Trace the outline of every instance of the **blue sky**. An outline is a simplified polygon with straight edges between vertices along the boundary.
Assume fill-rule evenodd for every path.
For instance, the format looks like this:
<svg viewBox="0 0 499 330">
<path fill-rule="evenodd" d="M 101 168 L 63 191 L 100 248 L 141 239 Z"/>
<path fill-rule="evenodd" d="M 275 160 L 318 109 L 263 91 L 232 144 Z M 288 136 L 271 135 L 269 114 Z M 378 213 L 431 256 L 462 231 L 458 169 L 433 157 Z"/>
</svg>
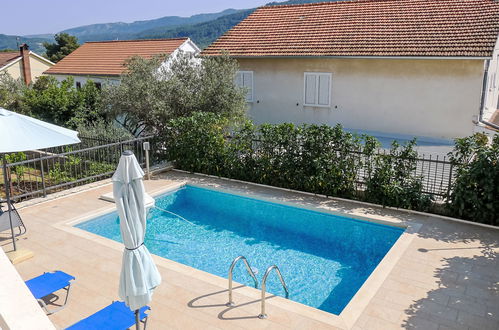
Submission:
<svg viewBox="0 0 499 330">
<path fill-rule="evenodd" d="M 1 7 L 3 14 L 0 14 L 0 34 L 17 35 L 55 33 L 68 28 L 95 23 L 124 22 L 131 22 L 137 20 L 144 20 L 168 16 L 190 16 L 194 14 L 216 12 L 229 8 L 239 9 L 256 7 L 272 0 L 43 0 L 24 0 L 22 1 L 2 1 Z"/>
</svg>

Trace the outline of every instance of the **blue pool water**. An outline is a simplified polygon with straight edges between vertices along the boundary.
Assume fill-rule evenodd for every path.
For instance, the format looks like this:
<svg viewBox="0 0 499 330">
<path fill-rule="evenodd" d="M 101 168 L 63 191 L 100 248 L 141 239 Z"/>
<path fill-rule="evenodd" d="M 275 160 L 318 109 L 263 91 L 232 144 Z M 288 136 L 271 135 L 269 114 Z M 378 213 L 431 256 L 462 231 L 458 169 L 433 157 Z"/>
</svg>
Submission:
<svg viewBox="0 0 499 330">
<path fill-rule="evenodd" d="M 290 299 L 335 314 L 340 313 L 402 233 L 402 229 L 255 199 L 187 185 L 175 191 L 156 198 L 156 205 L 160 208 L 179 214 L 190 222 L 155 208 L 150 211 L 145 243 L 152 253 L 225 278 L 232 259 L 243 254 L 259 272 L 257 276 L 260 282 L 266 268 L 274 264 L 279 266 L 290 291 Z M 117 213 L 112 213 L 77 225 L 81 229 L 121 242 Z M 268 278 L 267 291 L 279 295 L 285 294 L 274 273 Z M 234 273 L 235 281 L 249 285 L 253 283 L 240 263 Z"/>
</svg>

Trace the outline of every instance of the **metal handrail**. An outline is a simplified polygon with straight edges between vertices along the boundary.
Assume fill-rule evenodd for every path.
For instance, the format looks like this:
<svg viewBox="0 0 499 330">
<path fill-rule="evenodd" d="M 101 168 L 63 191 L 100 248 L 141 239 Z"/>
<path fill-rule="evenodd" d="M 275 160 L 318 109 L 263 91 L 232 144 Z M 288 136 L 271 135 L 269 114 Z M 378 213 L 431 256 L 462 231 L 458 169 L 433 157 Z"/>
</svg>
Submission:
<svg viewBox="0 0 499 330">
<path fill-rule="evenodd" d="M 262 319 L 266 319 L 267 318 L 267 314 L 265 312 L 265 304 L 266 284 L 267 278 L 271 271 L 275 269 L 281 283 L 285 291 L 285 298 L 289 300 L 289 291 L 281 273 L 279 269 L 276 265 L 271 265 L 266 271 L 264 275 L 262 280 L 261 299 L 261 312 L 258 316 L 258 318 Z"/>
<path fill-rule="evenodd" d="M 230 307 L 234 306 L 234 303 L 232 299 L 233 283 L 233 270 L 236 264 L 242 259 L 246 267 L 246 269 L 248 273 L 253 279 L 255 288 L 258 288 L 258 281 L 255 274 L 251 268 L 247 260 L 244 256 L 237 256 L 233 261 L 229 269 L 228 277 L 229 289 L 229 300 L 227 304 L 226 305 Z"/>
<path fill-rule="evenodd" d="M 98 150 L 110 147 L 124 145 L 145 140 L 153 138 L 151 136 L 146 136 L 144 137 L 140 137 L 133 139 L 122 141 L 107 144 L 103 145 L 90 147 L 71 151 L 55 154 L 50 155 L 48 156 L 44 156 L 32 159 L 29 159 L 22 161 L 10 163 L 7 163 L 7 167 L 19 166 L 31 163 L 35 161 L 40 161 L 47 160 L 55 158 L 61 158 L 65 156 L 82 153 L 90 151 Z"/>
</svg>

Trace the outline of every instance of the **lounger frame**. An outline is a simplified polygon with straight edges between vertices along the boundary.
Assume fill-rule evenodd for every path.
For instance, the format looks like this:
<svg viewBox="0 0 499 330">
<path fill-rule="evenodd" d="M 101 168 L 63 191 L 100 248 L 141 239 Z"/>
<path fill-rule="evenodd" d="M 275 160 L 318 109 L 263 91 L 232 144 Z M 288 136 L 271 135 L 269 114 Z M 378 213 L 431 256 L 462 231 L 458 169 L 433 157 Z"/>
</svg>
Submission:
<svg viewBox="0 0 499 330">
<path fill-rule="evenodd" d="M 69 282 L 68 286 L 64 287 L 59 290 L 65 290 L 66 292 L 65 298 L 64 300 L 64 304 L 58 307 L 50 308 L 50 310 L 48 306 L 43 299 L 44 298 L 48 296 L 46 296 L 37 300 L 46 313 L 49 315 L 53 314 L 65 308 L 66 307 L 70 291 L 71 286 L 71 282 Z"/>
<path fill-rule="evenodd" d="M 11 208 L 11 213 L 13 224 L 14 226 L 18 228 L 19 232 L 19 233 L 15 234 L 15 237 L 21 236 L 27 232 L 27 229 L 20 216 L 14 204 L 15 203 L 10 202 Z M 4 201 L 0 203 L 0 208 L 2 209 L 3 213 L 0 214 L 0 218 L 6 217 L 2 220 L 8 219 L 9 215 L 8 214 L 8 205 L 6 201 Z M 2 206 L 5 202 L 6 206 L 2 207 Z M 2 227 L 0 223 L 0 228 L 3 228 L 3 225 Z M 4 227 L 8 229 L 6 226 Z"/>
</svg>

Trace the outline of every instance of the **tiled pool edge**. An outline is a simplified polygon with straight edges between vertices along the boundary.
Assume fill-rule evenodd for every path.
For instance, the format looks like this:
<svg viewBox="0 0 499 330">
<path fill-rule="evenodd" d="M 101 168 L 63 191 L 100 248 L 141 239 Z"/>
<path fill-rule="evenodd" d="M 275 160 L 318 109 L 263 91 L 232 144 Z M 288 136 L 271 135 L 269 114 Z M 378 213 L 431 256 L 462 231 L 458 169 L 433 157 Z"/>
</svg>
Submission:
<svg viewBox="0 0 499 330">
<path fill-rule="evenodd" d="M 409 223 L 403 233 L 371 274 L 344 309 L 340 315 L 349 328 L 354 325 L 371 300 L 376 294 L 388 276 L 407 249 L 423 224 Z"/>
<path fill-rule="evenodd" d="M 406 227 L 406 230 L 399 238 L 354 296 L 340 315 L 335 315 L 292 301 L 280 297 L 276 297 L 266 303 L 271 307 L 273 306 L 340 328 L 347 329 L 352 327 L 365 309 L 397 262 L 408 247 L 421 225 L 411 223 L 401 226 L 402 223 L 376 219 L 370 217 L 348 215 L 361 220 L 401 227 Z M 53 226 L 59 229 L 106 246 L 119 251 L 123 249 L 122 244 L 75 227 L 74 225 L 111 212 L 115 209 L 114 204 L 109 205 L 90 213 L 54 224 Z M 221 287 L 227 287 L 227 280 L 221 277 L 181 264 L 171 260 L 154 255 L 155 262 L 160 266 L 188 276 L 193 276 L 202 281 Z M 156 197 L 177 189 L 187 184 L 233 193 L 275 203 L 276 199 L 270 199 L 257 194 L 247 193 L 222 188 L 207 184 L 192 183 L 183 180 L 148 193 Z M 345 213 L 333 211 L 296 202 L 291 203 L 281 199 L 276 202 L 287 205 L 298 206 L 307 209 L 344 216 Z M 256 300 L 260 298 L 260 290 L 249 287 L 244 287 L 236 290 L 239 293 Z M 223 182 L 227 180 L 219 178 L 213 178 Z M 300 191 L 291 193 L 299 195 Z M 313 196 L 317 198 L 323 197 Z"/>
</svg>

